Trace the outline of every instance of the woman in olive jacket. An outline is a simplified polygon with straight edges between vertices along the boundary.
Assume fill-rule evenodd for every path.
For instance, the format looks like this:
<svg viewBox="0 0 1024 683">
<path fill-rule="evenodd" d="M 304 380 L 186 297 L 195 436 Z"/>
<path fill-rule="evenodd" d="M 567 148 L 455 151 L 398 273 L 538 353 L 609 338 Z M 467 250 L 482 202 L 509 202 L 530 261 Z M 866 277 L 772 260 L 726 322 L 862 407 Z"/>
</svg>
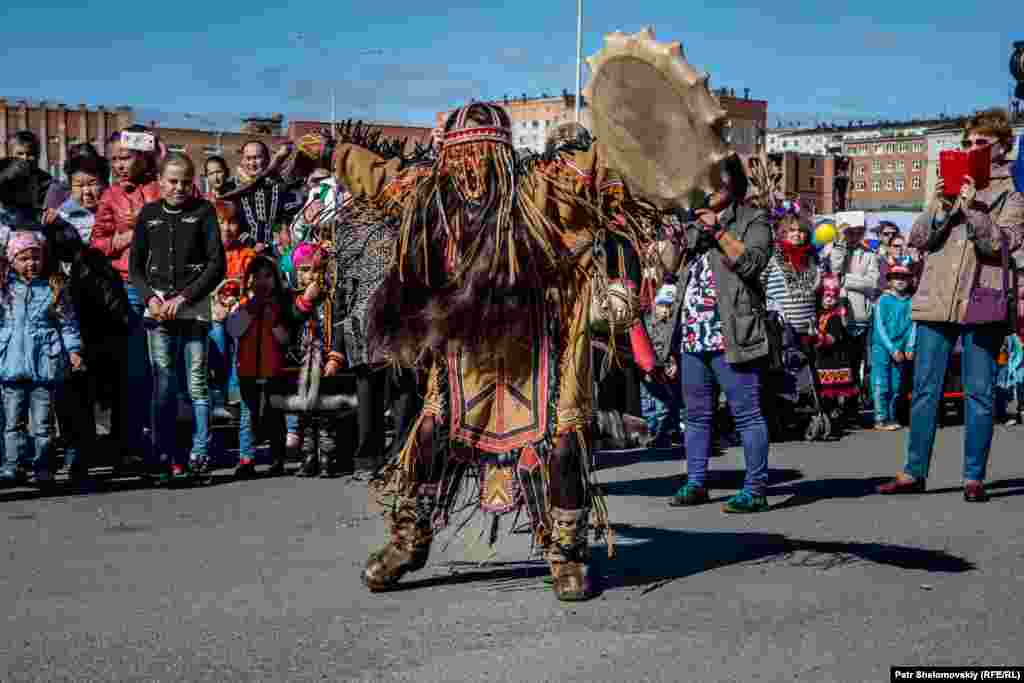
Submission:
<svg viewBox="0 0 1024 683">
<path fill-rule="evenodd" d="M 765 493 L 767 487 L 769 434 L 760 403 L 761 375 L 770 349 L 766 324 L 767 314 L 761 276 L 773 252 L 773 232 L 764 212 L 742 204 L 749 183 L 739 159 L 731 156 L 723 165 L 723 190 L 713 197 L 709 209 L 700 210 L 685 230 L 685 246 L 674 254 L 662 252 L 666 267 L 676 271 L 681 261 L 674 310 L 675 323 L 671 346 L 676 362 L 670 365 L 668 376 L 680 375 L 684 402 L 687 407 L 685 443 L 687 463 L 687 484 L 672 498 L 672 505 L 697 505 L 710 499 L 705 483 L 712 444 L 712 420 L 720 386 L 725 393 L 744 447 L 746 474 L 743 489 L 724 505 L 725 512 L 759 512 L 768 508 Z"/>
</svg>

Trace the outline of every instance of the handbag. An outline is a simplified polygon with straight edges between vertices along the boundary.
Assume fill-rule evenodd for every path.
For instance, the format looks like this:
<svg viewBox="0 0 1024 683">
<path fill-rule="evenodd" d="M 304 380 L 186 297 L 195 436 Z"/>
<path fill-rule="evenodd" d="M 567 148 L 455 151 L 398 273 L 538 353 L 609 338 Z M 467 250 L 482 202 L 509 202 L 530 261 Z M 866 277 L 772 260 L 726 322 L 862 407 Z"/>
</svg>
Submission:
<svg viewBox="0 0 1024 683">
<path fill-rule="evenodd" d="M 979 282 L 984 262 L 979 258 L 977 264 L 965 313 L 963 323 L 970 324 L 1007 323 L 1008 319 L 1010 301 L 1014 296 L 1014 292 L 1010 288 L 1009 258 L 1007 240 L 1005 236 L 1000 235 L 1001 253 L 1002 288 L 980 287 Z"/>
</svg>

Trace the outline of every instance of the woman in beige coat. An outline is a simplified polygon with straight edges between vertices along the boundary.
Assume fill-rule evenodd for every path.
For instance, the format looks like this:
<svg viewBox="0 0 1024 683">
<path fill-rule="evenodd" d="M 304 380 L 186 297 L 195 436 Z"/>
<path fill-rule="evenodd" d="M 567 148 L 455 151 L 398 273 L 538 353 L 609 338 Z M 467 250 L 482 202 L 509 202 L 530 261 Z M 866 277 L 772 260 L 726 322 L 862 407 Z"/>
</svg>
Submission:
<svg viewBox="0 0 1024 683">
<path fill-rule="evenodd" d="M 992 146 L 991 182 L 985 189 L 977 190 L 974 178 L 966 177 L 960 195 L 952 202 L 944 196 L 941 181 L 927 210 L 915 222 L 908 244 L 927 255 L 920 285 L 912 301 L 911 316 L 919 324 L 914 359 L 914 381 L 910 428 L 903 471 L 891 482 L 878 487 L 881 494 L 924 492 L 934 444 L 938 413 L 948 361 L 958 339 L 962 344 L 962 379 L 965 405 L 964 454 L 964 498 L 971 503 L 988 500 L 983 485 L 993 433 L 995 385 L 997 357 L 1008 328 L 1003 323 L 967 324 L 967 314 L 971 293 L 977 287 L 1002 288 L 1002 268 L 998 265 L 1004 242 L 1010 252 L 1019 247 L 1024 226 L 1024 196 L 1015 191 L 1007 157 L 1013 138 L 1007 115 L 998 109 L 977 114 L 966 125 L 964 148 Z"/>
</svg>

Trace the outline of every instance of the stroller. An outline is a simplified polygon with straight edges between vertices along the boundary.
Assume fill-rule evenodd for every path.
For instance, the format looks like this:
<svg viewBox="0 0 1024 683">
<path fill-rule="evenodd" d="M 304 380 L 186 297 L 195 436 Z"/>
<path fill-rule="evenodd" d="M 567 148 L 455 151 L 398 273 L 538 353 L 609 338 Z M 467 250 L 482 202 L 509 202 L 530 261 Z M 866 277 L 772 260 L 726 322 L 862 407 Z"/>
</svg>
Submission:
<svg viewBox="0 0 1024 683">
<path fill-rule="evenodd" d="M 768 420 L 773 441 L 783 440 L 788 433 L 801 430 L 806 441 L 824 441 L 832 438 L 834 431 L 834 420 L 821 398 L 813 351 L 808 350 L 801 342 L 801 337 L 793 327 L 777 319 L 773 323 L 781 327 L 781 369 L 767 373 L 765 396 L 767 400 L 761 401 Z"/>
</svg>

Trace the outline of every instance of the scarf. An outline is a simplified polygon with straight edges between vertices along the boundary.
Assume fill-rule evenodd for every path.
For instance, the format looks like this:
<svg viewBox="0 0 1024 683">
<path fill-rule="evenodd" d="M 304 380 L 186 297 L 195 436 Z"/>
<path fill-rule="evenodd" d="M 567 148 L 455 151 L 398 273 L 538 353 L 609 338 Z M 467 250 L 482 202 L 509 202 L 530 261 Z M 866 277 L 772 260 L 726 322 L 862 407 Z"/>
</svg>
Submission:
<svg viewBox="0 0 1024 683">
<path fill-rule="evenodd" d="M 787 241 L 782 241 L 780 244 L 782 253 L 786 262 L 795 270 L 802 271 L 808 267 L 812 245 L 808 243 L 801 245 L 795 245 Z"/>
</svg>

